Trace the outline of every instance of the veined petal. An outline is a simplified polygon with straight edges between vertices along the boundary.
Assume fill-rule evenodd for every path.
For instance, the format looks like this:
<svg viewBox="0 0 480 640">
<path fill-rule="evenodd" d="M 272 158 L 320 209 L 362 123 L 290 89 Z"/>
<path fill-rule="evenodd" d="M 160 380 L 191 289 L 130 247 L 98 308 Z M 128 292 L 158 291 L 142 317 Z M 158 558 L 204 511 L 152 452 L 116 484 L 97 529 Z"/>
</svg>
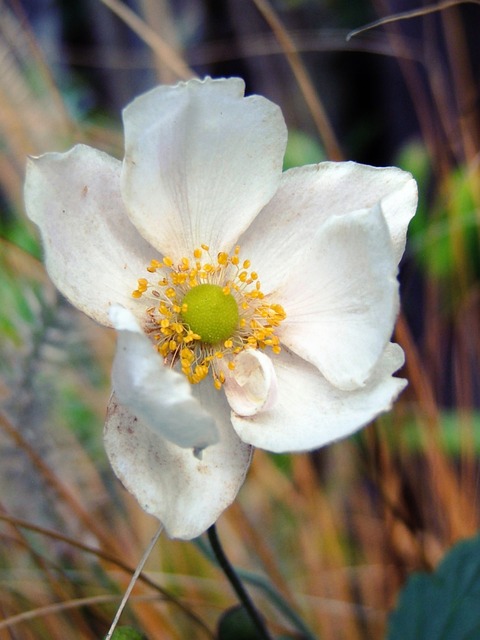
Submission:
<svg viewBox="0 0 480 640">
<path fill-rule="evenodd" d="M 371 210 L 365 210 L 331 218 L 322 226 L 312 243 L 278 294 L 278 302 L 285 307 L 287 317 L 277 332 L 281 342 L 303 358 L 317 366 L 328 381 L 342 389 L 353 389 L 365 384 L 392 334 L 398 309 L 398 283 L 396 277 L 397 268 L 387 225 L 378 205 Z"/>
<path fill-rule="evenodd" d="M 59 290 L 78 308 L 99 322 L 109 326 L 108 307 L 115 302 L 134 310 L 134 301 L 131 296 L 139 275 L 157 254 L 137 232 L 126 215 L 120 192 L 120 179 L 121 163 L 104 153 L 83 145 L 78 145 L 66 153 L 50 153 L 28 161 L 25 189 L 26 214 L 40 227 L 48 273 Z"/>
<path fill-rule="evenodd" d="M 286 139 L 286 127 L 280 109 L 265 98 L 258 96 L 243 97 L 244 83 L 239 78 L 214 80 L 208 78 L 202 81 L 196 79 L 173 86 L 160 86 L 133 101 L 124 111 L 126 150 L 122 176 L 122 191 L 131 219 L 143 236 L 160 251 L 176 260 L 203 244 L 209 245 L 213 255 L 220 251 L 228 251 L 257 214 L 275 193 L 280 179 Z"/>
<path fill-rule="evenodd" d="M 379 363 L 365 387 L 352 391 L 343 391 L 331 385 L 321 375 L 315 367 L 288 351 L 283 351 L 273 360 L 277 375 L 278 399 L 273 408 L 250 417 L 243 417 L 232 413 L 232 424 L 241 439 L 257 447 L 274 452 L 289 452 L 313 450 L 349 435 L 369 423 L 381 413 L 389 410 L 393 402 L 406 385 L 406 381 L 390 375 L 403 365 L 403 350 L 397 344 L 389 344 L 381 358 Z"/>
<path fill-rule="evenodd" d="M 351 162 L 325 162 L 317 165 L 311 165 L 292 169 L 284 173 L 277 193 L 260 213 L 240 240 L 243 255 L 248 256 L 258 272 L 265 292 L 274 290 L 281 285 L 311 243 L 318 230 L 330 217 L 343 215 L 362 209 L 370 209 L 379 203 L 386 218 L 394 246 L 394 252 L 398 263 L 404 250 L 407 226 L 415 211 L 417 202 L 416 184 L 410 174 L 395 167 L 378 168 Z"/>
<path fill-rule="evenodd" d="M 175 538 L 192 539 L 205 531 L 234 500 L 245 478 L 251 460 L 251 447 L 241 442 L 231 427 L 228 407 L 224 395 L 217 392 L 212 385 L 203 385 L 205 393 L 213 397 L 204 400 L 214 414 L 220 434 L 220 441 L 203 451 L 201 458 L 196 457 L 191 450 L 180 448 L 169 442 L 139 419 L 113 397 L 109 406 L 104 433 L 106 451 L 113 469 L 128 491 L 132 493 L 144 510 L 158 518 L 163 524 L 168 535 Z"/>
<path fill-rule="evenodd" d="M 164 365 L 162 358 L 139 327 L 133 315 L 122 307 L 116 305 L 111 308 L 110 315 L 112 323 L 118 333 L 117 348 L 112 371 L 112 386 L 119 401 L 154 432 L 158 433 L 165 439 L 180 447 L 201 450 L 218 441 L 218 432 L 214 417 L 204 409 L 192 395 L 191 386 L 185 376 Z"/>
<path fill-rule="evenodd" d="M 239 353 L 234 360 L 235 369 L 227 373 L 224 390 L 232 410 L 239 415 L 246 416 L 254 415 L 260 411 L 270 408 L 276 402 L 277 392 L 275 371 L 270 358 L 262 352 L 252 349 L 248 349 Z"/>
</svg>

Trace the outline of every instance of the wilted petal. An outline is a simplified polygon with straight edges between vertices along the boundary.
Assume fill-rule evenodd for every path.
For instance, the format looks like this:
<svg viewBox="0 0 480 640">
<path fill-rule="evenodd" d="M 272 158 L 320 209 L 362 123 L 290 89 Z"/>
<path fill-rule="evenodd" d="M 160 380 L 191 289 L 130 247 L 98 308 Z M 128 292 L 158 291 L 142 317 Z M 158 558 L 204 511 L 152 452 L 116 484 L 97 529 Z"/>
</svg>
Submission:
<svg viewBox="0 0 480 640">
<path fill-rule="evenodd" d="M 152 430 L 179 447 L 201 449 L 218 441 L 218 432 L 214 417 L 202 407 L 192 394 L 192 387 L 185 376 L 164 365 L 162 358 L 138 326 L 133 315 L 127 310 L 118 306 L 112 306 L 110 314 L 112 324 L 118 332 L 117 348 L 112 371 L 112 386 L 119 401 Z"/>
<path fill-rule="evenodd" d="M 224 386 L 225 393 L 232 410 L 239 415 L 250 416 L 267 409 L 275 403 L 277 395 L 276 378 L 274 368 L 270 358 L 262 352 L 252 349 L 248 349 L 239 353 L 234 360 L 235 369 L 228 373 Z"/>
<path fill-rule="evenodd" d="M 330 382 L 342 389 L 352 389 L 364 384 L 391 337 L 398 308 L 398 283 L 396 277 L 397 269 L 387 226 L 378 205 L 371 210 L 365 210 L 331 218 L 324 224 L 296 269 L 291 272 L 285 285 L 279 291 L 278 302 L 284 305 L 287 317 L 278 332 L 281 341 L 303 358 L 316 365 Z"/>
<path fill-rule="evenodd" d="M 261 96 L 243 97 L 244 83 L 239 79 L 207 80 L 193 80 L 173 86 L 161 86 L 139 97 L 124 110 L 126 149 L 122 178 L 122 192 L 132 220 L 144 237 L 163 253 L 177 260 L 203 243 L 209 245 L 214 256 L 220 251 L 228 251 L 258 212 L 274 194 L 279 183 L 286 140 L 286 128 L 280 109 Z"/>
<path fill-rule="evenodd" d="M 121 163 L 104 153 L 83 145 L 79 145 L 66 153 L 50 153 L 28 161 L 25 187 L 25 202 L 28 215 L 40 227 L 48 273 L 59 290 L 78 308 L 102 324 L 109 325 L 108 308 L 114 301 L 134 310 L 135 304 L 131 294 L 146 266 L 157 254 L 136 231 L 126 215 L 120 193 L 120 179 Z"/>
<path fill-rule="evenodd" d="M 191 539 L 203 533 L 233 501 L 244 480 L 251 458 L 251 448 L 241 442 L 231 427 L 229 417 L 229 409 L 223 394 L 217 392 L 212 385 L 205 384 L 204 393 L 212 396 L 205 400 L 216 419 L 220 435 L 219 443 L 205 449 L 200 459 L 190 450 L 180 448 L 164 439 L 113 398 L 110 403 L 104 433 L 105 447 L 113 469 L 128 491 L 132 493 L 145 511 L 157 517 L 164 525 L 168 535 L 176 538 Z"/>
<path fill-rule="evenodd" d="M 349 435 L 369 423 L 381 413 L 389 410 L 393 402 L 406 384 L 405 380 L 390 376 L 403 365 L 403 352 L 397 344 L 389 344 L 370 380 L 365 387 L 352 391 L 343 391 L 331 385 L 321 376 L 316 368 L 292 353 L 284 350 L 273 360 L 277 376 L 278 400 L 271 410 L 259 413 L 251 417 L 243 417 L 232 413 L 232 421 L 234 428 L 242 440 L 260 448 L 275 452 L 312 450 Z"/>
<path fill-rule="evenodd" d="M 379 203 L 386 218 L 394 245 L 394 251 L 398 263 L 404 250 L 407 226 L 415 211 L 417 199 L 416 184 L 410 174 L 394 167 L 378 168 L 351 162 L 325 162 L 317 165 L 311 165 L 292 169 L 284 173 L 277 193 L 260 213 L 240 240 L 243 255 L 251 260 L 262 281 L 262 291 L 273 291 L 284 281 L 285 277 L 296 265 L 310 245 L 318 230 L 329 217 L 347 214 L 362 209 L 370 209 Z"/>
</svg>

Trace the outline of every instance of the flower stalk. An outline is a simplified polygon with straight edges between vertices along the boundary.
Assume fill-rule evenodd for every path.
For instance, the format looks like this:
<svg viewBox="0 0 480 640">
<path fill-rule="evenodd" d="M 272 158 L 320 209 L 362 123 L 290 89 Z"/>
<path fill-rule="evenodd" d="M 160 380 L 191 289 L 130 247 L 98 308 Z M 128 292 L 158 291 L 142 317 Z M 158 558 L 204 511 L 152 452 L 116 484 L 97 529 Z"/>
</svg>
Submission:
<svg viewBox="0 0 480 640">
<path fill-rule="evenodd" d="M 264 621 L 260 614 L 254 605 L 242 582 L 229 561 L 220 542 L 217 532 L 215 523 L 207 531 L 208 538 L 213 552 L 222 570 L 229 581 L 239 600 L 244 607 L 261 636 L 265 640 L 273 640 L 267 629 Z"/>
</svg>

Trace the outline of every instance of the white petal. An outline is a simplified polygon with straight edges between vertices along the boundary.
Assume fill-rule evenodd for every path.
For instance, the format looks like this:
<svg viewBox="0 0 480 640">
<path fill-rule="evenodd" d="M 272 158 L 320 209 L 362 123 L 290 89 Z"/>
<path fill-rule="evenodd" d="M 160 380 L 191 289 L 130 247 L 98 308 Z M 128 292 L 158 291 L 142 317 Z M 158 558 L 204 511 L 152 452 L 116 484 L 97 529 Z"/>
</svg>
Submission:
<svg viewBox="0 0 480 640">
<path fill-rule="evenodd" d="M 218 441 L 218 432 L 214 418 L 208 413 L 192 395 L 192 386 L 183 374 L 179 373 L 164 365 L 163 360 L 149 340 L 138 326 L 133 315 L 127 310 L 119 306 L 112 306 L 110 314 L 112 323 L 118 332 L 117 348 L 112 371 L 112 384 L 119 401 L 152 430 L 176 445 L 186 448 L 202 449 Z"/>
<path fill-rule="evenodd" d="M 242 440 L 260 448 L 275 452 L 300 451 L 313 450 L 351 434 L 370 422 L 381 413 L 389 410 L 397 396 L 406 385 L 406 381 L 390 375 L 403 365 L 403 352 L 397 344 L 389 344 L 386 349 L 377 368 L 366 386 L 354 391 L 343 391 L 330 385 L 313 366 L 287 351 L 283 351 L 273 359 L 278 382 L 278 399 L 274 408 L 251 417 L 232 415 L 232 425 Z"/>
<path fill-rule="evenodd" d="M 239 242 L 242 249 L 242 257 L 250 259 L 262 282 L 262 290 L 266 292 L 272 291 L 281 284 L 286 276 L 310 245 L 318 230 L 327 219 L 362 209 L 370 209 L 379 203 L 387 220 L 398 262 L 404 250 L 406 229 L 416 207 L 416 184 L 410 174 L 394 167 L 378 168 L 351 162 L 326 162 L 292 169 L 284 173 L 277 193 L 260 213 Z"/>
<path fill-rule="evenodd" d="M 333 384 L 346 390 L 355 388 L 364 384 L 391 337 L 398 308 L 398 283 L 396 279 L 396 265 L 387 226 L 378 206 L 371 210 L 365 210 L 331 218 L 322 226 L 311 246 L 288 277 L 288 281 L 280 291 L 277 301 L 285 307 L 287 317 L 278 332 L 281 341 L 299 355 L 317 366 L 325 377 Z"/>
<path fill-rule="evenodd" d="M 393 191 L 384 198 L 381 202 L 381 208 L 387 222 L 392 240 L 397 264 L 399 264 L 405 250 L 407 230 L 409 222 L 415 214 L 418 200 L 418 191 L 417 184 L 412 177 L 400 189 Z"/>
<path fill-rule="evenodd" d="M 176 538 L 191 539 L 204 532 L 234 500 L 244 480 L 251 458 L 251 448 L 240 441 L 231 427 L 228 407 L 224 395 L 216 391 L 211 384 L 205 383 L 204 399 L 215 416 L 220 433 L 220 442 L 204 450 L 201 459 L 195 457 L 192 451 L 180 448 L 165 440 L 112 398 L 108 411 L 104 434 L 105 447 L 113 469 L 126 488 L 133 494 L 145 511 L 157 517 L 164 525 L 168 535 Z"/>
<path fill-rule="evenodd" d="M 110 304 L 116 302 L 133 309 L 137 304 L 131 295 L 150 260 L 159 256 L 136 231 L 126 215 L 120 193 L 120 179 L 121 163 L 106 154 L 86 146 L 79 145 L 66 153 L 50 153 L 28 161 L 25 188 L 25 202 L 28 215 L 40 227 L 44 248 L 48 273 L 59 290 L 77 307 L 101 323 L 109 326 L 108 309 Z"/>
<path fill-rule="evenodd" d="M 270 358 L 258 350 L 249 349 L 239 353 L 234 359 L 235 369 L 227 374 L 224 389 L 229 403 L 233 411 L 239 415 L 248 416 L 254 415 L 260 411 L 268 409 L 275 403 L 277 394 L 275 371 Z"/>
<path fill-rule="evenodd" d="M 122 192 L 132 220 L 144 237 L 165 254 L 177 260 L 203 243 L 209 245 L 213 256 L 219 251 L 228 251 L 251 221 L 276 191 L 280 178 L 286 139 L 286 128 L 280 109 L 262 96 L 243 97 L 244 85 L 240 79 L 207 80 L 193 80 L 173 86 L 161 86 L 137 98 L 124 111 L 126 150 L 122 178 Z"/>
</svg>

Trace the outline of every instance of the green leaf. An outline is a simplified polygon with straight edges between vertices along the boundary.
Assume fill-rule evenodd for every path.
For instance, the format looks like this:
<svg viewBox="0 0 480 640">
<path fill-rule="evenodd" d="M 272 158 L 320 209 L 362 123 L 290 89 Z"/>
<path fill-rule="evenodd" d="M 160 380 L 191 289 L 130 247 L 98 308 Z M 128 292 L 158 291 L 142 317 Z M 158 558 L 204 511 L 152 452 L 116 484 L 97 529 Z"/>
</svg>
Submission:
<svg viewBox="0 0 480 640">
<path fill-rule="evenodd" d="M 480 633 L 480 535 L 470 540 L 456 544 L 432 574 L 422 573 L 414 574 L 408 581 L 401 594 L 395 611 L 391 614 L 387 640 L 478 640 Z"/>
<path fill-rule="evenodd" d="M 243 606 L 235 606 L 225 611 L 219 622 L 217 636 L 218 640 L 262 640 L 263 637 L 260 633 Z"/>
</svg>

